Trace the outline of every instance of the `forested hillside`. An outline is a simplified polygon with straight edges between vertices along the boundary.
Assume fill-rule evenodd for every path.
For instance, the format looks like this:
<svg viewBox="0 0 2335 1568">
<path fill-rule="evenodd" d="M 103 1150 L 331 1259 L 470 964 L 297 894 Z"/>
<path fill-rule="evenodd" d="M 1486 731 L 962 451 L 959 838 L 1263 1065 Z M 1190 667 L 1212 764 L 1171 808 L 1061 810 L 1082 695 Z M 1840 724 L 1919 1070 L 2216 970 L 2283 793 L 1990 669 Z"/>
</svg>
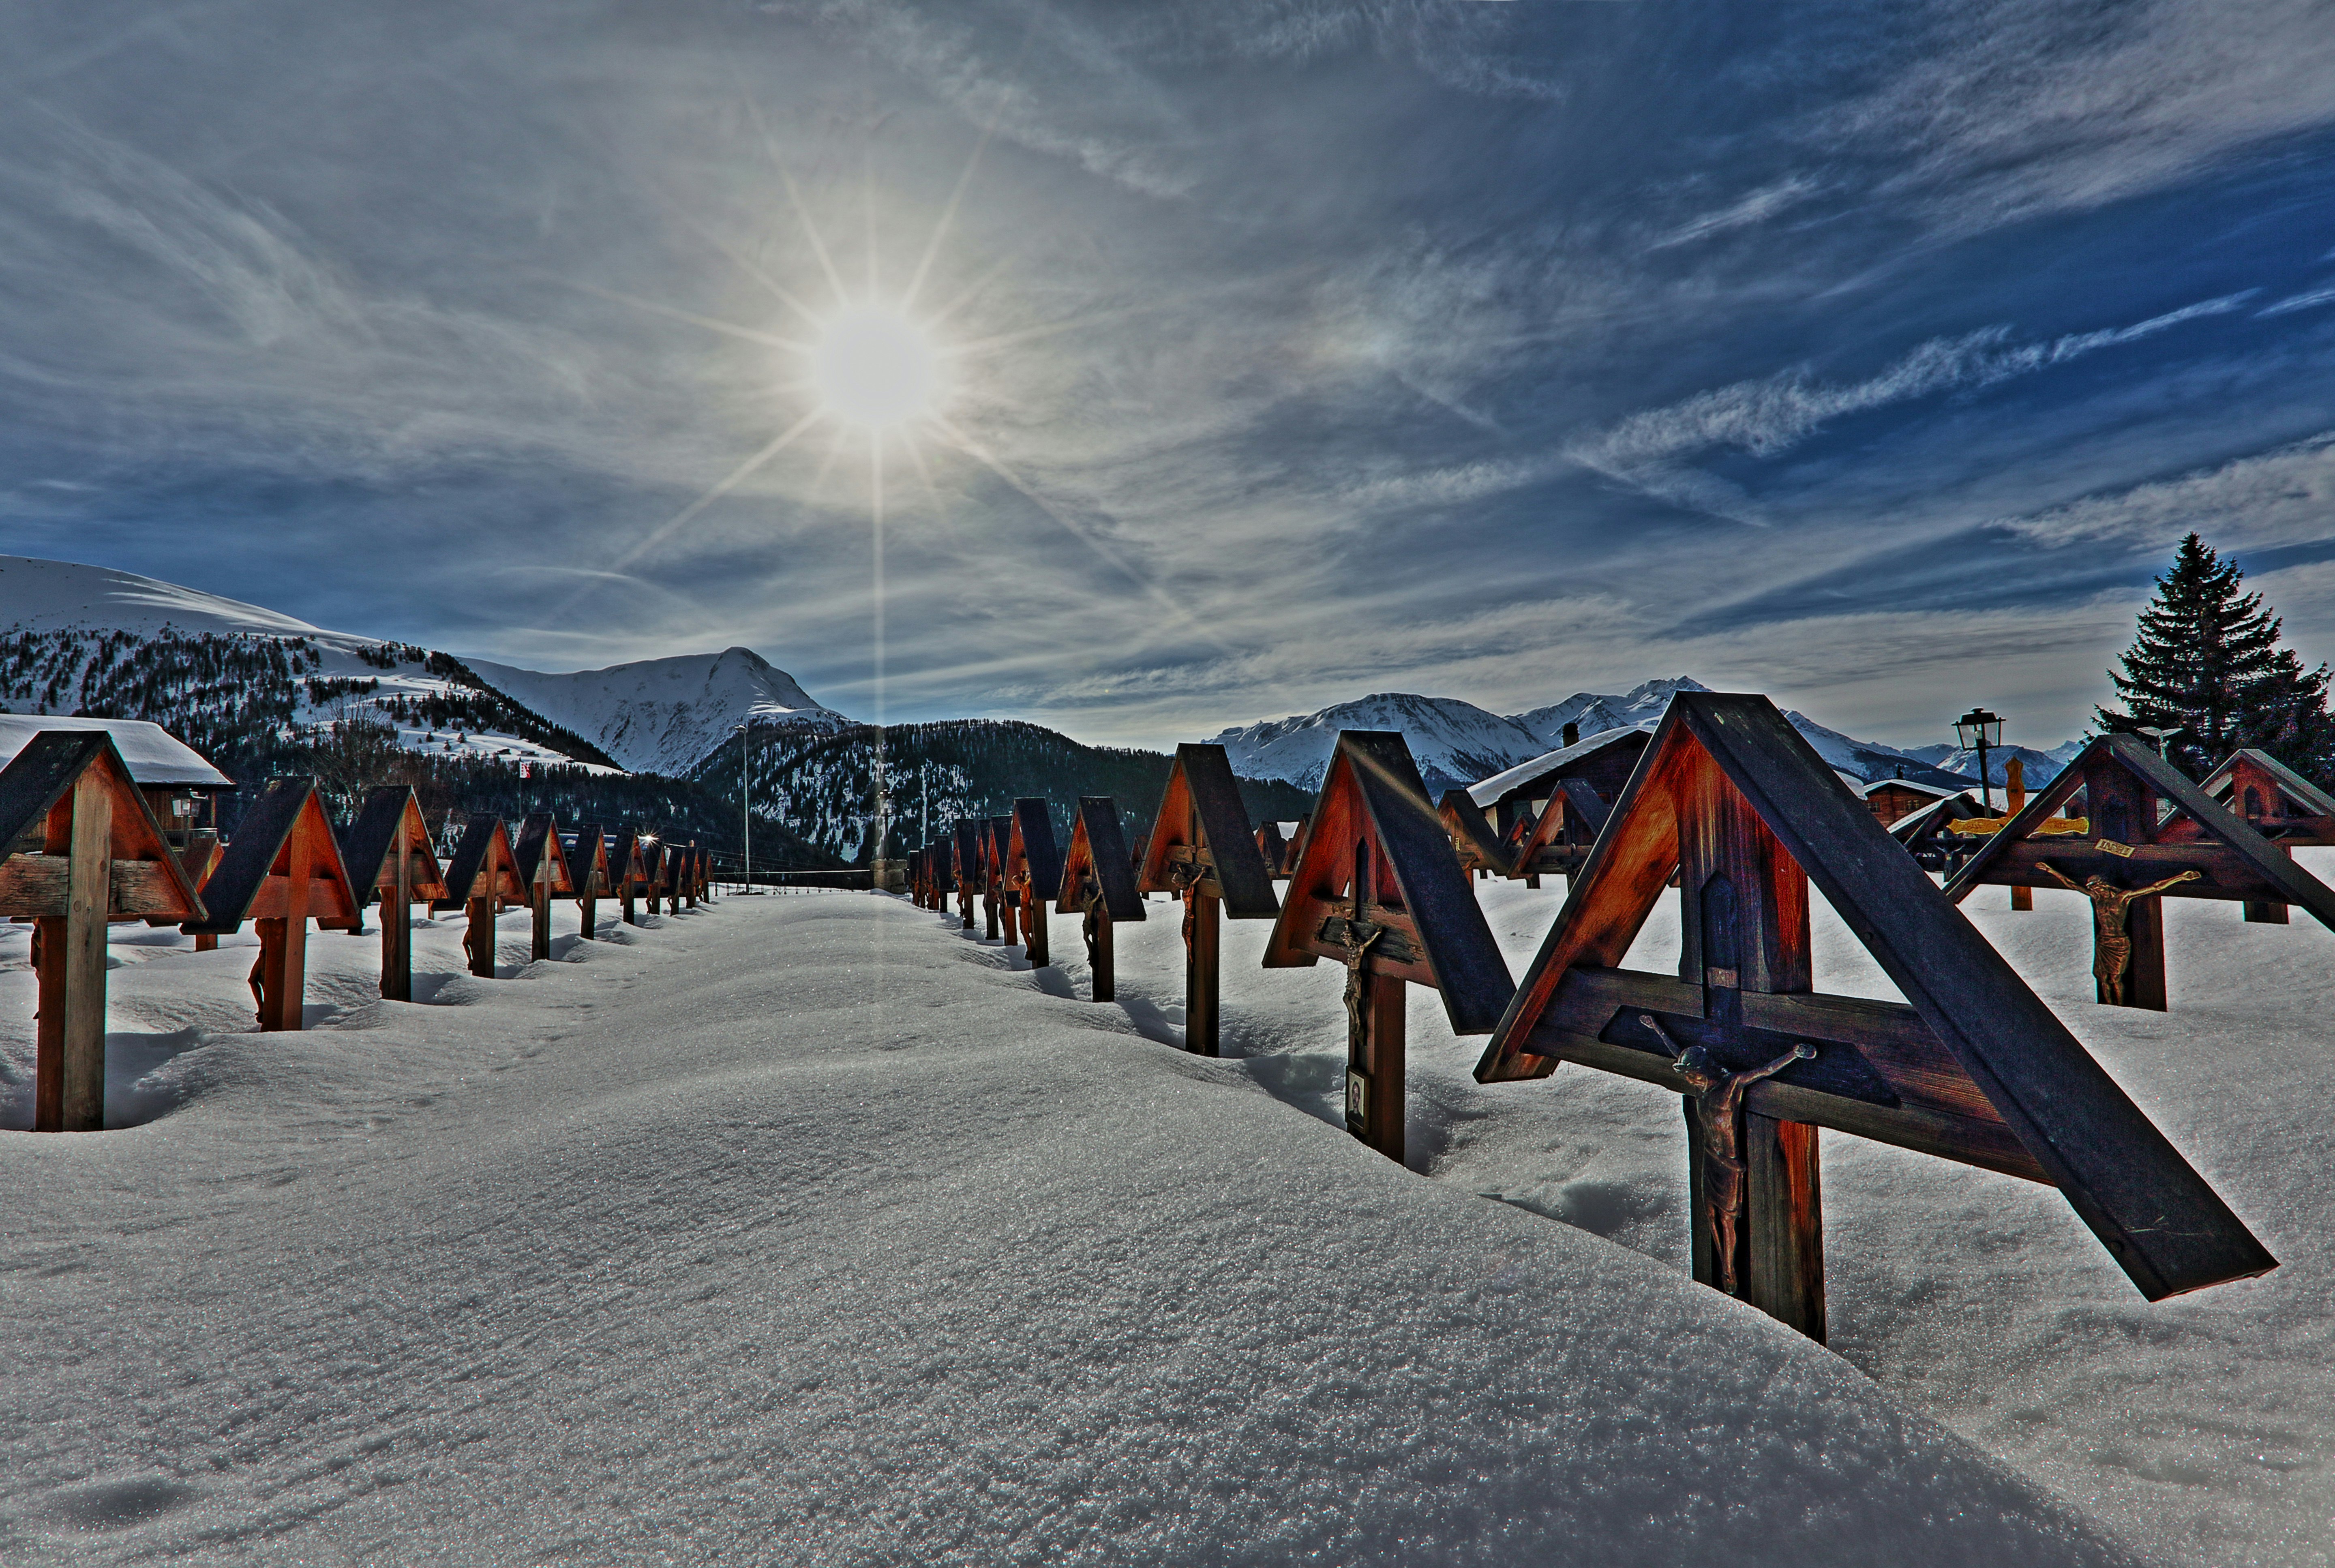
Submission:
<svg viewBox="0 0 2335 1568">
<path fill-rule="evenodd" d="M 751 756 L 758 835 L 764 812 L 786 821 L 815 848 L 862 864 L 872 852 L 881 778 L 888 785 L 889 854 L 900 854 L 921 844 L 926 823 L 935 835 L 961 816 L 1003 816 L 1015 799 L 1035 796 L 1050 801 L 1059 839 L 1066 843 L 1071 813 L 1080 795 L 1109 795 L 1118 803 L 1130 837 L 1146 832 L 1168 774 L 1171 758 L 1161 752 L 1083 745 L 1056 731 L 1019 721 L 968 720 L 819 732 L 792 729 L 768 729 L 755 735 Z M 1300 818 L 1311 811 L 1312 795 L 1281 780 L 1243 779 L 1242 795 L 1252 820 Z M 741 748 L 719 749 L 692 776 L 719 795 L 737 799 Z"/>
</svg>

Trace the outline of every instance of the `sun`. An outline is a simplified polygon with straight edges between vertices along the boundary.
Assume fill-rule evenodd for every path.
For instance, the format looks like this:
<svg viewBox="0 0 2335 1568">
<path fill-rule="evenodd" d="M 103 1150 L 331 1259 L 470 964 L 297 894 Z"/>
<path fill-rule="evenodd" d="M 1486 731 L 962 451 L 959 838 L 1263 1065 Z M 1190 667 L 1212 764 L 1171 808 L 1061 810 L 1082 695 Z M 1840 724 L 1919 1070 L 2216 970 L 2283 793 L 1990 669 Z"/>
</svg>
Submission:
<svg viewBox="0 0 2335 1568">
<path fill-rule="evenodd" d="M 812 380 L 825 408 L 849 423 L 880 431 L 912 423 L 935 411 L 940 392 L 939 358 L 924 330 L 900 312 L 880 306 L 860 305 L 845 309 L 831 319 L 811 351 Z"/>
</svg>

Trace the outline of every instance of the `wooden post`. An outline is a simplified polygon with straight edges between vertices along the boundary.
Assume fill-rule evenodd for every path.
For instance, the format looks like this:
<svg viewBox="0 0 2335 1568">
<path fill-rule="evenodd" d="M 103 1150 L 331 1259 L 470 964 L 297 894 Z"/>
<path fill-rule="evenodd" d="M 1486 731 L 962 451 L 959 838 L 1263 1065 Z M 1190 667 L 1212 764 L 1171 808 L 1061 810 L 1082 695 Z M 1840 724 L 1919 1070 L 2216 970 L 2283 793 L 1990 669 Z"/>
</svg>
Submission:
<svg viewBox="0 0 2335 1568">
<path fill-rule="evenodd" d="M 579 896 L 579 935 L 584 941 L 595 939 L 596 897 L 591 894 Z"/>
<path fill-rule="evenodd" d="M 635 887 L 628 878 L 620 893 L 621 916 L 623 924 L 638 927 L 639 924 Z"/>
<path fill-rule="evenodd" d="M 495 899 L 490 894 L 471 898 L 468 903 L 468 919 L 464 945 L 469 955 L 470 974 L 482 978 L 493 978 L 495 966 Z"/>
<path fill-rule="evenodd" d="M 193 940 L 195 952 L 217 951 L 218 944 L 218 939 L 216 934 L 204 933 L 196 934 Z"/>
<path fill-rule="evenodd" d="M 287 876 L 285 889 L 285 916 L 280 919 L 258 919 L 253 922 L 263 946 L 255 972 L 259 997 L 259 1027 L 262 1031 L 296 1031 L 302 1028 L 305 989 L 305 946 L 308 921 L 307 907 L 314 854 L 305 833 L 296 828 L 286 847 Z"/>
<path fill-rule="evenodd" d="M 36 919 L 34 934 L 39 1002 L 36 1039 L 35 1129 L 53 1131 L 99 1131 L 103 1126 L 106 1002 L 105 944 L 111 886 L 111 799 L 103 779 L 88 769 L 76 779 L 71 792 L 49 811 L 44 824 L 45 853 L 69 857 L 66 915 Z"/>
<path fill-rule="evenodd" d="M 411 915 L 412 886 L 411 847 L 401 822 L 397 838 L 395 883 L 384 902 L 382 935 L 383 949 L 381 992 L 384 999 L 411 1002 Z"/>
<path fill-rule="evenodd" d="M 2006 817 L 2016 817 L 2025 807 L 2027 800 L 2022 759 L 2014 756 L 2006 762 Z M 2023 886 L 2015 886 L 2010 890 L 2010 908 L 2015 911 L 2032 911 L 2032 888 Z"/>
<path fill-rule="evenodd" d="M 1817 1128 L 1747 1111 L 1742 1148 L 1747 1168 L 1748 1222 L 1743 1227 L 1748 1265 L 1743 1272 L 1749 1303 L 1821 1344 L 1826 1341 L 1826 1331 Z"/>
<path fill-rule="evenodd" d="M 2131 944 L 2131 957 L 2124 985 L 2124 1005 L 2163 1011 L 2168 1007 L 2165 952 L 2163 899 L 2159 895 L 2134 901 L 2127 912 L 2127 933 Z M 2096 982 L 2096 999 L 2105 1002 Z"/>
<path fill-rule="evenodd" d="M 531 958 L 535 961 L 547 961 L 551 955 L 551 892 L 550 864 L 553 847 L 547 844 L 539 854 L 530 891 L 530 907 L 532 918 Z"/>
<path fill-rule="evenodd" d="M 1027 900 L 1022 912 L 1023 941 L 1026 957 L 1033 967 L 1046 967 L 1050 963 L 1045 892 L 1033 886 L 1023 895 Z"/>
<path fill-rule="evenodd" d="M 2281 900 L 2248 898 L 2243 901 L 2243 918 L 2245 923 L 2287 924 L 2291 923 L 2290 905 Z M 2291 858 L 2291 846 L 2279 841 L 2278 846 L 2282 853 Z"/>
<path fill-rule="evenodd" d="M 993 879 L 985 877 L 982 898 L 985 925 L 985 939 L 993 942 L 1000 939 L 999 896 Z"/>
<path fill-rule="evenodd" d="M 1202 883 L 1197 881 L 1187 891 L 1187 960 L 1186 1050 L 1209 1058 L 1219 1056 L 1220 974 L 1220 897 L 1202 891 Z"/>
<path fill-rule="evenodd" d="M 1360 977 L 1361 994 L 1357 1018 L 1350 1020 L 1346 1118 L 1349 1133 L 1399 1164 L 1405 1161 L 1406 984 L 1402 980 L 1363 969 Z"/>
<path fill-rule="evenodd" d="M 1689 1151 L 1691 1255 L 1691 1276 L 1698 1282 L 1715 1289 L 1720 1285 L 1716 1236 L 1706 1198 L 1708 1186 L 1701 1112 L 1695 1099 L 1689 1095 L 1681 1099 Z M 1744 1277 L 1744 1260 L 1738 1254 L 1737 1278 Z M 1738 1235 L 1739 1243 L 1747 1227 L 1739 1227 Z"/>
<path fill-rule="evenodd" d="M 1112 919 L 1107 908 L 1099 905 L 1095 912 L 1095 937 L 1092 970 L 1092 999 L 1097 1002 L 1115 1002 L 1115 959 Z"/>
</svg>

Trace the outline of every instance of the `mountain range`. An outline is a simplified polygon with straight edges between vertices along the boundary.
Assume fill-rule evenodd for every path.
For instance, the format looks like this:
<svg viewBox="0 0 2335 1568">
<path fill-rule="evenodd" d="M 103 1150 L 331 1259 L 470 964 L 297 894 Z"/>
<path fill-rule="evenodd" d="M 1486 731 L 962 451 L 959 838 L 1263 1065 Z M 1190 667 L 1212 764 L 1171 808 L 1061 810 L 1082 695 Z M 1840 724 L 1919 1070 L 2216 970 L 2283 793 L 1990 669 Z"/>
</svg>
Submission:
<svg viewBox="0 0 2335 1568">
<path fill-rule="evenodd" d="M 0 710 L 157 717 L 216 759 L 237 760 L 254 777 L 281 764 L 269 744 L 295 745 L 361 720 L 391 744 L 444 767 L 473 769 L 571 765 L 594 775 L 640 774 L 704 782 L 710 796 L 735 789 L 734 762 L 723 759 L 740 724 L 752 720 L 760 778 L 809 768 L 826 781 L 778 779 L 772 802 L 820 800 L 808 843 L 819 853 L 849 857 L 872 848 L 873 804 L 858 801 L 857 781 L 876 776 L 860 752 L 916 767 L 929 748 L 932 779 L 946 776 L 949 809 L 992 809 L 1006 788 L 1022 789 L 1055 763 L 1084 779 L 1109 773 L 1106 752 L 1026 724 L 986 750 L 966 737 L 1003 721 L 960 721 L 948 727 L 897 727 L 881 736 L 813 699 L 792 676 L 746 647 L 552 673 L 318 627 L 275 611 L 115 569 L 0 556 Z M 1586 693 L 1503 716 L 1458 699 L 1387 692 L 1219 732 L 1237 776 L 1313 790 L 1342 728 L 1402 731 L 1431 793 L 1472 782 L 1559 748 L 1568 724 L 1582 733 L 1657 722 L 1674 692 L 1709 689 L 1690 676 L 1651 679 L 1618 694 Z M 1792 711 L 1785 716 L 1837 770 L 1864 781 L 1898 776 L 1944 786 L 1975 782 L 1974 759 L 1946 745 L 1902 750 L 1855 740 Z M 2021 757 L 2030 788 L 2045 783 L 2079 744 L 2052 749 L 1998 748 L 1988 758 L 1991 782 L 2001 783 L 2009 757 Z M 1118 752 L 1147 778 L 1158 753 Z M 1273 810 L 1293 815 L 1300 795 L 1274 795 Z M 966 771 L 963 758 L 996 757 Z"/>
<path fill-rule="evenodd" d="M 1692 677 L 1651 679 L 1621 694 L 1577 693 L 1559 702 L 1512 715 L 1497 714 L 1458 699 L 1382 692 L 1298 716 L 1227 729 L 1214 738 L 1226 747 L 1235 771 L 1245 776 L 1284 779 L 1309 790 L 1318 788 L 1340 730 L 1392 730 L 1403 732 L 1431 795 L 1474 782 L 1560 748 L 1568 723 L 1582 736 L 1657 722 L 1675 692 L 1710 690 Z M 1976 773 L 1961 771 L 1963 755 L 1949 746 L 1909 751 L 1853 739 L 1792 710 L 1784 716 L 1835 769 L 1865 782 L 1896 777 L 1949 787 L 1975 784 Z M 2059 770 L 2052 755 L 2023 750 L 2029 784 L 2039 786 Z M 1989 773 L 2000 784 L 2004 750 L 1989 756 Z M 2060 750 L 2060 761 L 2080 748 L 2074 742 Z"/>
</svg>

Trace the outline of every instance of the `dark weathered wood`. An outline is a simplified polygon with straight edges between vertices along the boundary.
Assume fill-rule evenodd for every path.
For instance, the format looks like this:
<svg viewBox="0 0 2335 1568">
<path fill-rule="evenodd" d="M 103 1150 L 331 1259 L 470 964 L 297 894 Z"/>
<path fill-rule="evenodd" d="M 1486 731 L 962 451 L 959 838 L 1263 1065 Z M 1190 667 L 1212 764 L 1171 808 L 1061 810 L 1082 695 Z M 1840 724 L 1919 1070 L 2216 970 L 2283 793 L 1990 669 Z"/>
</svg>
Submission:
<svg viewBox="0 0 2335 1568">
<path fill-rule="evenodd" d="M 975 902 L 982 895 L 985 876 L 981 843 L 982 828 L 979 819 L 967 818 L 956 824 L 954 834 L 954 865 L 962 930 L 974 930 Z"/>
<path fill-rule="evenodd" d="M 1167 892 L 1180 895 L 1197 872 L 1223 904 L 1225 916 L 1234 919 L 1273 919 L 1279 912 L 1271 876 L 1259 851 L 1223 746 L 1211 743 L 1179 744 L 1163 797 L 1144 845 L 1136 880 L 1140 893 Z"/>
<path fill-rule="evenodd" d="M 1999 955 L 1961 916 L 1764 698 L 1683 692 L 1644 755 L 1478 1070 L 1485 1081 L 1542 1076 L 1567 1059 L 1661 1081 L 1672 1069 L 1646 1045 L 1623 1044 L 1582 1002 L 1572 1005 L 1570 1028 L 1543 1028 L 1574 969 L 1613 970 L 1675 870 L 1687 912 L 1683 979 L 1702 982 L 1709 1017 L 1677 1022 L 1695 1040 L 1765 1051 L 1756 1030 L 1787 1022 L 1820 1054 L 1749 1089 L 1746 1110 L 1778 1120 L 1829 1127 L 2050 1181 L 2150 1299 L 2268 1271 L 2276 1262 Z M 1880 1005 L 1805 995 L 1806 882 L 1812 882 L 1870 951 L 1928 1031 L 1924 1040 Z M 1734 888 L 1734 951 L 1719 952 L 1701 919 L 1712 866 L 1742 869 L 1758 889 Z M 1956 1114 L 1983 1099 L 1991 1119 Z M 1877 1081 L 1880 1097 L 1849 1088 Z M 2053 805 L 2047 790 L 2028 809 Z"/>
<path fill-rule="evenodd" d="M 1491 824 L 1464 788 L 1447 789 L 1438 805 L 1438 814 L 1464 873 L 1485 872 L 1506 876 L 1513 858 Z"/>
<path fill-rule="evenodd" d="M 1063 874 L 1062 857 L 1057 852 L 1046 800 L 1040 798 L 1025 798 L 1015 800 L 1006 841 L 1003 874 L 1021 923 L 1026 955 L 1032 966 L 1044 967 L 1051 963 L 1046 916 L 1046 902 L 1059 892 Z"/>
<path fill-rule="evenodd" d="M 1747 1111 L 1743 1147 L 1747 1166 L 1747 1215 L 1744 1226 L 1746 1299 L 1753 1305 L 1821 1344 L 1827 1341 L 1817 1128 Z"/>
<path fill-rule="evenodd" d="M 1400 1164 L 1406 1161 L 1406 988 L 1402 980 L 1365 971 L 1361 976 L 1357 1028 L 1350 1022 L 1347 1108 L 1348 1131 L 1372 1149 Z"/>
<path fill-rule="evenodd" d="M 1146 916 L 1113 799 L 1106 797 L 1080 798 L 1069 847 L 1064 850 L 1055 912 L 1081 917 L 1081 940 L 1089 946 L 1093 1001 L 1105 1002 L 1115 1000 L 1115 959 L 1112 927 L 1117 920 L 1143 920 Z"/>
<path fill-rule="evenodd" d="M 115 799 L 101 767 L 90 767 L 74 778 L 69 797 L 50 812 L 52 847 L 62 849 L 71 871 L 66 916 L 53 923 L 63 1015 L 58 1034 L 60 1130 L 99 1130 L 103 1127 L 104 1103 L 106 998 L 106 931 L 111 875 L 111 842 Z"/>
<path fill-rule="evenodd" d="M 1185 934 L 1187 953 L 1186 998 L 1186 1050 L 1207 1057 L 1220 1056 L 1221 998 L 1220 980 L 1221 900 L 1196 883 L 1186 896 Z"/>
<path fill-rule="evenodd" d="M 495 924 L 496 900 L 492 896 L 481 895 L 469 900 L 466 905 L 466 926 L 463 941 L 470 973 L 480 978 L 494 978 L 496 938 Z"/>
</svg>

